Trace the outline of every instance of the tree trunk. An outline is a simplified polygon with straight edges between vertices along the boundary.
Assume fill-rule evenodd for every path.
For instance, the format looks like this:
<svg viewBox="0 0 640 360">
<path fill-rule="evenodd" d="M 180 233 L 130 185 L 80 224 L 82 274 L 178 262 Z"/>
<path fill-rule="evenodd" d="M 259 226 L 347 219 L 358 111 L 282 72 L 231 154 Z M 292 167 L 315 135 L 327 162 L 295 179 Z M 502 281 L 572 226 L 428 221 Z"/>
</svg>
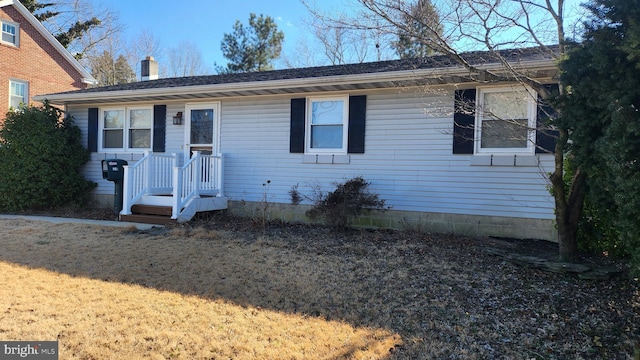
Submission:
<svg viewBox="0 0 640 360">
<path fill-rule="evenodd" d="M 556 212 L 556 221 L 558 229 L 559 253 L 559 260 L 563 262 L 577 262 L 578 258 L 577 239 L 577 234 L 579 222 L 582 214 L 585 192 L 586 174 L 579 169 L 576 169 L 574 175 L 567 189 L 564 180 L 564 160 L 565 148 L 568 138 L 568 130 L 560 128 L 559 135 L 556 143 L 555 156 L 555 171 L 550 175 L 550 179 L 552 186 Z"/>
<path fill-rule="evenodd" d="M 559 216 L 555 216 L 558 224 L 559 257 L 559 261 L 564 262 L 568 262 L 573 263 L 577 262 L 578 258 L 577 235 L 577 230 L 578 224 L 569 223 L 565 222 L 564 223 L 560 222 Z"/>
</svg>

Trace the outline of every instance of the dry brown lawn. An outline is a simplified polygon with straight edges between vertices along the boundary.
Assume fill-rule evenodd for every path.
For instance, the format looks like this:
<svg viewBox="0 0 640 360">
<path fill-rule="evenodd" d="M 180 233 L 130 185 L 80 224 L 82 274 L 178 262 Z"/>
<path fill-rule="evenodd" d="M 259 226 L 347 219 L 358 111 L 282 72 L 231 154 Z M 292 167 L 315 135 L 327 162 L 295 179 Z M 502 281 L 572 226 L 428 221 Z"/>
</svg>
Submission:
<svg viewBox="0 0 640 360">
<path fill-rule="evenodd" d="M 105 227 L 0 219 L 0 340 L 59 340 L 60 359 L 403 359 L 461 358 L 563 359 L 568 358 L 627 359 L 640 358 L 640 285 L 637 279 L 622 277 L 606 281 L 589 281 L 517 266 L 482 250 L 488 240 L 404 232 L 370 231 L 336 234 L 315 226 L 273 226 L 263 229 L 221 218 L 198 223 L 148 231 Z"/>
</svg>

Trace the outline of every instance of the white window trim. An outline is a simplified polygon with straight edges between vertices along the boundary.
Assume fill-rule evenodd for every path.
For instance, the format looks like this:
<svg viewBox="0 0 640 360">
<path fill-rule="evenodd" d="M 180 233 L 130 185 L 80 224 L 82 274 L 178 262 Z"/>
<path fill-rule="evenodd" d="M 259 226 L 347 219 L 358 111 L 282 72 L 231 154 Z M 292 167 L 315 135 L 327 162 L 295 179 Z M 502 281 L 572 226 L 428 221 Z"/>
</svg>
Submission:
<svg viewBox="0 0 640 360">
<path fill-rule="evenodd" d="M 536 142 L 536 129 L 537 106 L 535 99 L 537 93 L 528 87 L 522 86 L 503 86 L 501 87 L 481 87 L 477 88 L 476 103 L 474 134 L 475 141 L 474 154 L 535 154 Z M 527 105 L 528 128 L 527 141 L 527 148 L 481 148 L 482 127 L 484 100 L 484 94 L 489 93 L 520 91 L 525 90 L 530 95 Z"/>
<path fill-rule="evenodd" d="M 348 152 L 349 105 L 349 95 L 335 95 L 333 96 L 319 96 L 307 97 L 306 105 L 307 104 L 305 120 L 305 154 L 347 154 Z M 317 149 L 311 147 L 311 127 L 313 103 L 317 101 L 342 101 L 344 105 L 343 108 L 343 121 L 342 125 L 343 127 L 342 148 Z"/>
<path fill-rule="evenodd" d="M 0 19 L 0 43 L 10 46 L 17 47 L 19 47 L 20 41 L 20 28 L 19 23 L 18 23 L 4 19 Z M 3 32 L 1 24 L 5 24 L 10 25 L 15 27 L 15 43 L 3 41 L 1 36 Z"/>
<path fill-rule="evenodd" d="M 10 107 L 11 105 L 11 99 L 14 95 L 12 94 L 11 89 L 13 83 L 16 83 L 24 85 L 24 95 L 22 103 L 26 104 L 27 106 L 29 103 L 29 82 L 27 81 L 16 79 L 9 79 L 8 99 L 8 103 Z"/>
<path fill-rule="evenodd" d="M 142 106 L 110 107 L 99 108 L 98 131 L 98 151 L 104 153 L 142 153 L 146 151 L 152 150 L 153 146 L 154 130 L 153 122 L 154 120 L 153 106 L 149 105 L 143 105 Z M 146 148 L 129 148 L 129 141 L 130 119 L 130 110 L 151 110 L 150 144 L 150 147 Z M 125 116 L 123 132 L 123 148 L 103 148 L 104 132 L 104 111 L 119 110 L 124 111 Z"/>
</svg>

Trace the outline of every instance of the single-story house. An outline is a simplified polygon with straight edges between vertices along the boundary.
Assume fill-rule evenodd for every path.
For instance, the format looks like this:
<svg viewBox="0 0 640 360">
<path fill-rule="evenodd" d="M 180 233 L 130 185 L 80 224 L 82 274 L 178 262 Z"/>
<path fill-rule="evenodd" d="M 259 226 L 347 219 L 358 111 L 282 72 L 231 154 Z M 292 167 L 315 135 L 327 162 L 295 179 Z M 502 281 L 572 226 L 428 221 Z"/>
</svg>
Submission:
<svg viewBox="0 0 640 360">
<path fill-rule="evenodd" d="M 370 191 L 377 193 L 392 209 L 359 219 L 361 225 L 389 227 L 407 226 L 438 232 L 556 240 L 553 199 L 549 192 L 547 174 L 554 168 L 549 137 L 534 130 L 541 117 L 536 93 L 516 82 L 490 83 L 443 55 L 425 58 L 247 73 L 160 79 L 44 95 L 37 97 L 62 106 L 73 116 L 92 155 L 83 175 L 98 183 L 93 195 L 104 204 L 113 204 L 114 183 L 103 179 L 102 159 L 125 159 L 122 217 L 145 212 L 144 206 L 164 206 L 167 215 L 182 222 L 198 211 L 227 208 L 232 213 L 256 216 L 268 212 L 270 217 L 293 221 L 304 220 L 305 204 L 292 206 L 290 192 L 295 185 L 305 195 L 316 189 L 332 190 L 336 183 L 359 176 L 370 182 Z M 534 48 L 503 51 L 511 66 L 523 70 L 544 84 L 553 84 L 558 69 L 553 59 Z M 504 66 L 484 51 L 464 54 L 480 68 L 500 72 Z M 143 61 L 143 72 L 158 67 Z"/>
</svg>

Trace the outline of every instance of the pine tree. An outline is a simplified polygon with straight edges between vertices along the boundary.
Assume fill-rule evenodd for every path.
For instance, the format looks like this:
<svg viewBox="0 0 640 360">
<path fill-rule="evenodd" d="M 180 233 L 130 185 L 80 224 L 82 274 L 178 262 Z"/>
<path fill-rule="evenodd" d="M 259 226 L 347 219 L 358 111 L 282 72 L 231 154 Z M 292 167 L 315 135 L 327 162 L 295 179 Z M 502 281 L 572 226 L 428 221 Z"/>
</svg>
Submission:
<svg viewBox="0 0 640 360">
<path fill-rule="evenodd" d="M 640 59 L 637 45 L 640 38 L 640 0 L 594 0 L 588 6 L 593 16 L 587 26 L 583 42 L 574 46 L 566 60 L 561 63 L 562 79 L 568 86 L 568 92 L 561 100 L 562 120 L 571 131 L 572 145 L 570 153 L 572 162 L 588 173 L 589 203 L 595 207 L 600 218 L 607 222 L 600 226 L 616 227 L 612 237 L 604 241 L 610 246 L 618 246 L 620 238 L 626 251 L 633 255 L 636 273 L 640 273 L 640 87 Z"/>
<path fill-rule="evenodd" d="M 396 51 L 401 59 L 423 57 L 431 55 L 434 53 L 433 49 L 429 46 L 435 36 L 439 36 L 442 30 L 439 24 L 439 17 L 437 12 L 430 0 L 418 0 L 417 3 L 409 7 L 409 11 L 401 15 L 404 23 L 402 27 L 398 28 L 398 40 L 391 45 Z"/>
<path fill-rule="evenodd" d="M 282 47 L 282 43 L 284 39 L 284 33 L 278 30 L 274 19 L 268 16 L 257 16 L 251 12 L 249 20 L 249 27 L 245 26 L 237 19 L 232 33 L 225 33 L 223 39 L 221 46 L 224 57 L 229 60 L 226 69 L 217 69 L 220 72 L 234 73 L 273 70 L 273 61 L 279 57 Z"/>
<path fill-rule="evenodd" d="M 110 85 L 114 85 L 128 83 L 136 81 L 136 77 L 134 72 L 129 65 L 125 57 L 121 55 L 116 59 L 114 59 L 112 53 L 105 50 L 101 56 L 91 60 L 92 76 L 98 80 L 100 84 L 105 86 Z"/>
</svg>

